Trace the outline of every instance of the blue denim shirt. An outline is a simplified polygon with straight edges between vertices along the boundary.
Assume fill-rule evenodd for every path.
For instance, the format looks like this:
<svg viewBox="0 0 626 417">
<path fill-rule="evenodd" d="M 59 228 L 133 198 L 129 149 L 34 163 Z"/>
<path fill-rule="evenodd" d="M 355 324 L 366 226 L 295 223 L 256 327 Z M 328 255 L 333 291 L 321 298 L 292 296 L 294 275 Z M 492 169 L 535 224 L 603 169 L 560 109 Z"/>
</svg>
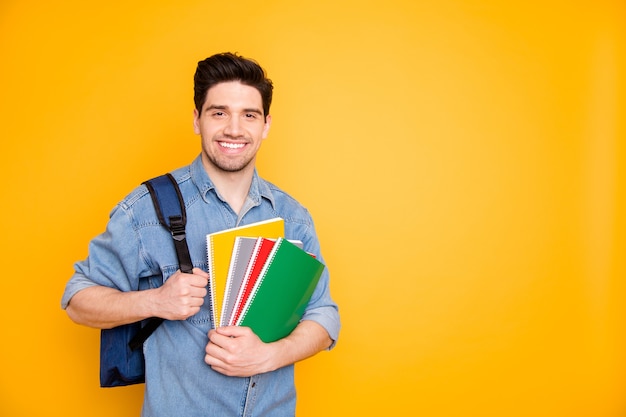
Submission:
<svg viewBox="0 0 626 417">
<path fill-rule="evenodd" d="M 205 302 L 199 313 L 183 321 L 166 321 L 145 341 L 146 377 L 144 402 L 142 413 L 143 417 L 162 416 L 294 416 L 295 410 L 294 365 L 248 378 L 230 377 L 215 372 L 203 361 L 211 323 L 208 302 Z M 89 286 L 102 285 L 126 291 L 158 287 L 179 268 L 170 235 L 159 223 L 151 199 L 145 186 L 139 186 L 112 210 L 106 231 L 90 242 L 88 258 L 75 264 L 75 273 L 67 284 L 61 303 L 65 309 L 75 293 Z M 247 200 L 238 216 L 218 194 L 198 156 L 192 164 L 173 172 L 184 197 L 187 213 L 187 241 L 194 266 L 207 271 L 206 234 L 275 217 L 285 219 L 285 238 L 302 240 L 305 250 L 312 253 L 324 263 L 310 213 L 295 200 L 272 184 L 260 178 L 255 171 Z M 334 344 L 338 337 L 340 323 L 337 306 L 329 295 L 329 272 L 325 268 L 302 319 L 316 321 L 327 330 Z"/>
</svg>

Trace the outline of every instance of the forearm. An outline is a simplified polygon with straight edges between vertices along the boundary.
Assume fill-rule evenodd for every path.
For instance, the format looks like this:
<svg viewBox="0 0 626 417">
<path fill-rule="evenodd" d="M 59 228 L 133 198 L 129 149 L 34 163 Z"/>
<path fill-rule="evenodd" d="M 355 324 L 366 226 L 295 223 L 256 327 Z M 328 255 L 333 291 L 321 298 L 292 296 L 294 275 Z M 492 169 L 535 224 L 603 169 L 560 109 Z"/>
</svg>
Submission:
<svg viewBox="0 0 626 417">
<path fill-rule="evenodd" d="M 152 316 L 149 299 L 153 290 L 122 292 L 116 289 L 102 286 L 93 286 L 80 291 L 73 296 L 66 310 L 69 317 L 76 323 L 96 328 L 109 328 L 142 320 Z"/>
<path fill-rule="evenodd" d="M 303 320 L 298 325 L 290 335 L 280 340 L 273 343 L 276 352 L 273 356 L 275 360 L 273 368 L 276 369 L 298 362 L 314 355 L 321 351 L 326 349 L 331 345 L 332 341 L 327 332 L 321 325 L 314 321 L 308 320 Z"/>
</svg>

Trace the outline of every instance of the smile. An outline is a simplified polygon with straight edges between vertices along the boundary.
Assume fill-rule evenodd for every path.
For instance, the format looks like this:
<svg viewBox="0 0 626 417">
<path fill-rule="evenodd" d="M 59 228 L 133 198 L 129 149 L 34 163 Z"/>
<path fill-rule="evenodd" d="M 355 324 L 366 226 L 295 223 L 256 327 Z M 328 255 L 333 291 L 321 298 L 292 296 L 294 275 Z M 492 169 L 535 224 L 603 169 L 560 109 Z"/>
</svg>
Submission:
<svg viewBox="0 0 626 417">
<path fill-rule="evenodd" d="M 245 145 L 245 143 L 235 143 L 219 142 L 220 146 L 231 149 L 240 149 L 244 147 Z"/>
</svg>

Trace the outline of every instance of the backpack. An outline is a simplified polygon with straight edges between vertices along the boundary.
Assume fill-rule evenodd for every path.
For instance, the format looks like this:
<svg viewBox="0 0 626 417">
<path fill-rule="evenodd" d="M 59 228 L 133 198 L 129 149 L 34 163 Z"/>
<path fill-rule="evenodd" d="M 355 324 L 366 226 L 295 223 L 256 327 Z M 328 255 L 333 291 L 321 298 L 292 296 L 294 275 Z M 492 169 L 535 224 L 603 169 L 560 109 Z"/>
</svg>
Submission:
<svg viewBox="0 0 626 417">
<path fill-rule="evenodd" d="M 101 330 L 100 353 L 100 387 L 113 387 L 137 384 L 145 382 L 145 361 L 142 348 L 145 341 L 165 319 L 154 317 L 138 322 Z M 172 175 L 168 173 L 144 182 L 150 193 L 160 224 L 171 233 L 181 272 L 191 273 L 193 267 L 190 257 L 185 235 L 186 215 L 184 201 L 178 185 Z"/>
</svg>

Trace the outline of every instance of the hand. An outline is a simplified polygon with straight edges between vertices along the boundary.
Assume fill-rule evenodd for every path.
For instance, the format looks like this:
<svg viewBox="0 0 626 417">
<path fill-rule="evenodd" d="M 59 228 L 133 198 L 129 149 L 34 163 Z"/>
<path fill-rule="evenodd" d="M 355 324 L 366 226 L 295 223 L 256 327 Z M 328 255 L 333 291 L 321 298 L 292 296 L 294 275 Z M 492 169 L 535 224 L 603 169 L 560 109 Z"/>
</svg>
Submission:
<svg viewBox="0 0 626 417">
<path fill-rule="evenodd" d="M 155 290 L 157 295 L 154 299 L 156 316 L 171 320 L 183 320 L 198 313 L 206 295 L 209 276 L 207 273 L 198 268 L 194 268 L 192 274 L 188 274 L 178 271 L 168 278 L 162 286 Z"/>
<path fill-rule="evenodd" d="M 274 370 L 276 368 L 272 363 L 272 344 L 263 343 L 249 327 L 224 326 L 208 332 L 209 342 L 206 347 L 205 361 L 214 370 L 228 376 L 247 377 Z"/>
</svg>

